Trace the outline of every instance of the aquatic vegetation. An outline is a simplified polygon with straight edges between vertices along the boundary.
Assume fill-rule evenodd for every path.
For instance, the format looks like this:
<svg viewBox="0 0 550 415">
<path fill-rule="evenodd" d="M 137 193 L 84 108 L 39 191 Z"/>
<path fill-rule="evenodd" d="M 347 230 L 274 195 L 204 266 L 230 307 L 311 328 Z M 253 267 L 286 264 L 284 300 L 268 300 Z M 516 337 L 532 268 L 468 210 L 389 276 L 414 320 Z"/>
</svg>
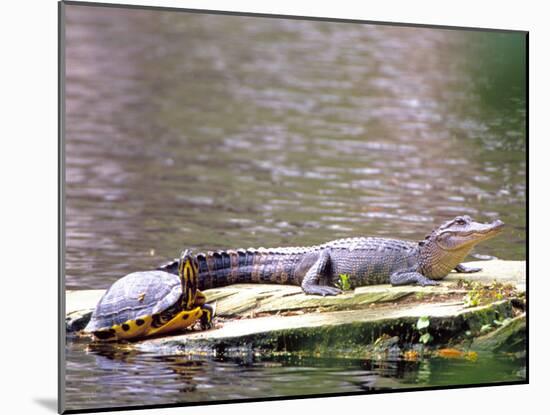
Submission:
<svg viewBox="0 0 550 415">
<path fill-rule="evenodd" d="M 421 334 L 419 340 L 421 343 L 426 344 L 433 340 L 433 336 L 427 330 L 430 324 L 430 322 L 429 317 L 425 316 L 419 318 L 416 324 L 416 328 Z"/>
<path fill-rule="evenodd" d="M 474 282 L 463 280 L 459 280 L 457 283 L 457 288 L 465 288 L 469 290 L 463 298 L 464 305 L 467 307 L 474 307 L 513 297 L 520 296 L 514 284 L 499 282 L 495 280 L 489 285 L 478 282 Z"/>
</svg>

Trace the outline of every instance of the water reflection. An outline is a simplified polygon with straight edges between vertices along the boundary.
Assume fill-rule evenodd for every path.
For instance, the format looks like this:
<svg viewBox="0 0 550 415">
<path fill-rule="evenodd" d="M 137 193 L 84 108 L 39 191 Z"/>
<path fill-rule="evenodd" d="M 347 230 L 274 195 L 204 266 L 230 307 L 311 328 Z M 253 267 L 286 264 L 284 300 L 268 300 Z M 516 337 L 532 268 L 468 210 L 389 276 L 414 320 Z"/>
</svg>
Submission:
<svg viewBox="0 0 550 415">
<path fill-rule="evenodd" d="M 507 380 L 520 380 L 524 378 L 525 359 L 489 356 L 481 354 L 476 362 L 435 358 L 429 360 L 409 361 L 398 360 L 394 361 L 305 357 L 296 355 L 263 357 L 253 353 L 230 356 L 209 357 L 184 354 L 172 355 L 158 355 L 127 350 L 107 345 L 91 347 L 84 343 L 72 342 L 67 345 L 68 366 L 67 389 L 67 401 L 71 409 L 77 409 L 107 406 L 134 406 L 154 404 L 301 395 L 331 394 L 337 392 L 352 393 L 401 388 L 483 383 Z M 81 376 L 85 369 L 86 376 Z"/>
</svg>

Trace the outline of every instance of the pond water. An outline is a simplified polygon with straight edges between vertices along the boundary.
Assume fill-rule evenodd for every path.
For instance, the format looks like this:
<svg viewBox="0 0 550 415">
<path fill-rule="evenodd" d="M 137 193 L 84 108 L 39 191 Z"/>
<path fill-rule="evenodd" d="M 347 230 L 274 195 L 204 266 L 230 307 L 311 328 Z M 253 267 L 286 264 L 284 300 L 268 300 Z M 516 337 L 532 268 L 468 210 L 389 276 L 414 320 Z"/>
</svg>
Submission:
<svg viewBox="0 0 550 415">
<path fill-rule="evenodd" d="M 475 258 L 526 259 L 526 182 L 525 41 L 523 34 L 398 27 L 90 7 L 66 6 L 66 289 L 106 288 L 125 273 L 151 268 L 177 255 L 184 246 L 200 250 L 224 248 L 288 246 L 318 244 L 335 238 L 370 235 L 419 240 L 435 226 L 461 213 L 482 221 L 501 219 L 508 225 L 505 233 L 475 248 Z M 181 357 L 134 355 L 120 359 L 87 352 L 84 346 L 68 341 L 67 398 L 74 407 L 133 404 L 138 397 L 150 403 L 211 399 L 333 392 L 375 389 L 379 371 L 367 362 L 326 360 L 303 363 L 252 361 L 185 360 Z M 511 380 L 520 369 L 506 361 L 480 359 L 475 365 L 494 365 L 495 378 L 479 380 L 468 363 L 399 364 L 385 377 L 399 383 L 433 385 L 459 382 L 448 373 L 463 373 L 465 382 Z M 315 375 L 320 388 L 304 390 L 298 387 Z M 220 386 L 229 375 L 236 383 Z"/>
<path fill-rule="evenodd" d="M 521 381 L 525 379 L 525 357 L 499 356 L 480 353 L 476 360 L 436 358 L 422 359 L 415 361 L 391 361 L 341 358 L 318 358 L 291 356 L 278 357 L 258 356 L 251 353 L 235 357 L 202 357 L 183 355 L 160 355 L 115 349 L 108 346 L 89 352 L 89 345 L 75 340 L 68 346 L 68 358 L 72 363 L 67 375 L 66 398 L 70 409 L 81 409 L 111 406 L 130 406 L 224 400 L 236 400 L 272 397 L 285 397 L 341 393 L 364 393 L 389 390 L 454 385 L 488 384 L 505 381 Z"/>
</svg>

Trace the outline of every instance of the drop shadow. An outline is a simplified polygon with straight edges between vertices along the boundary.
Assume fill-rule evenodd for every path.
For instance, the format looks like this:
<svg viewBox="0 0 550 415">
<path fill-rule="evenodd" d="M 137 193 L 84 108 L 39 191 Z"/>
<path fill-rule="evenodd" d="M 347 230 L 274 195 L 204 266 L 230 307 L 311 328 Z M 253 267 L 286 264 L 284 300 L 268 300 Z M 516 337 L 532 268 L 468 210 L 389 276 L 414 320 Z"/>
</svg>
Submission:
<svg viewBox="0 0 550 415">
<path fill-rule="evenodd" d="M 57 405 L 57 399 L 53 398 L 34 398 L 34 402 L 35 402 L 41 406 L 55 413 L 57 413 L 58 408 Z"/>
</svg>

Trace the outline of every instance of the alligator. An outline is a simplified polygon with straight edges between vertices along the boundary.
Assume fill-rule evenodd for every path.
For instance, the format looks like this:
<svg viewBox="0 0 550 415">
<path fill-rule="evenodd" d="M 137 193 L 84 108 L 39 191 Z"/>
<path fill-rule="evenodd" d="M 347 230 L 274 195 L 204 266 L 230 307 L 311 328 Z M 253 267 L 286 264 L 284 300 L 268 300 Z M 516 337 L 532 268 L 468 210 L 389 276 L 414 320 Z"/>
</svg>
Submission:
<svg viewBox="0 0 550 415">
<path fill-rule="evenodd" d="M 500 233 L 505 223 L 499 220 L 489 223 L 477 223 L 468 216 L 458 216 L 436 228 L 420 242 L 374 237 L 358 237 L 334 240 L 320 245 L 305 247 L 257 248 L 213 251 L 196 254 L 199 267 L 198 289 L 202 290 L 240 283 L 269 283 L 299 285 L 305 294 L 320 295 L 337 295 L 343 291 L 337 287 L 341 274 L 346 274 L 351 288 L 360 286 L 390 283 L 394 286 L 412 284 L 424 286 L 435 285 L 453 270 L 460 272 L 479 272 L 481 268 L 469 268 L 460 264 L 475 245 Z M 179 260 L 177 259 L 156 268 L 177 274 Z"/>
</svg>

